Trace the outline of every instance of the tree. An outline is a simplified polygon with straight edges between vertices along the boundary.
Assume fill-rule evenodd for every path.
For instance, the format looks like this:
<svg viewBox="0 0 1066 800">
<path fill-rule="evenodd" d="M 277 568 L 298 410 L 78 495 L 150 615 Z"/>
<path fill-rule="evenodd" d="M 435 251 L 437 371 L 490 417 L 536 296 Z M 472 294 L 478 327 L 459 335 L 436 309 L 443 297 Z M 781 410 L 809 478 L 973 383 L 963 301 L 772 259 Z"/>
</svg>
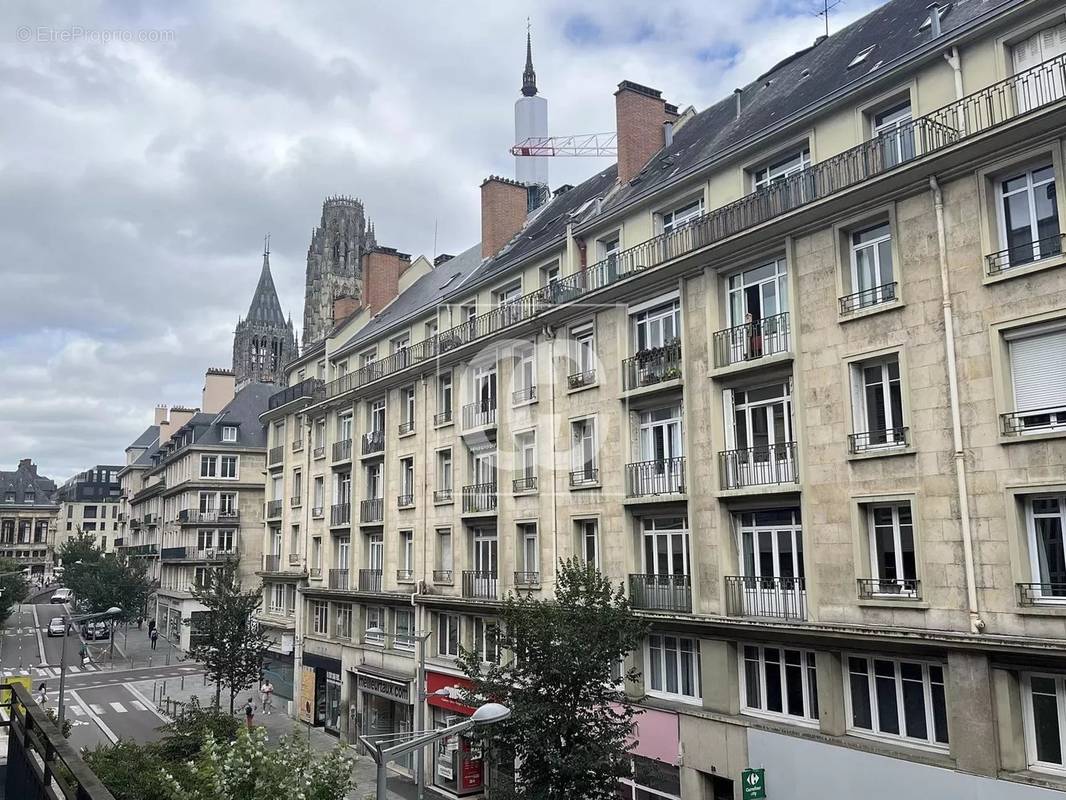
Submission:
<svg viewBox="0 0 1066 800">
<path fill-rule="evenodd" d="M 29 587 L 21 567 L 17 562 L 11 559 L 0 559 L 0 624 L 6 621 L 13 611 L 16 604 L 25 599 L 29 591 Z"/>
<path fill-rule="evenodd" d="M 60 551 L 64 566 L 63 584 L 72 590 L 78 610 L 83 613 L 98 613 L 112 607 L 122 608 L 123 613 L 118 619 L 127 621 L 141 617 L 153 585 L 142 562 L 126 560 L 115 553 L 104 553 L 97 547 L 95 537 L 80 530 L 78 534 L 65 542 Z"/>
<path fill-rule="evenodd" d="M 491 735 L 502 751 L 516 755 L 522 764 L 517 789 L 528 800 L 614 800 L 618 778 L 628 775 L 627 752 L 632 745 L 633 708 L 624 702 L 624 681 L 640 678 L 634 668 L 619 676 L 614 668 L 623 657 L 640 648 L 648 626 L 634 615 L 621 585 L 615 586 L 592 566 L 569 560 L 560 563 L 555 599 L 547 600 L 511 595 L 506 599 L 496 634 L 503 658 L 485 665 L 481 654 L 461 649 L 459 663 L 476 687 L 467 698 L 473 705 L 488 699 L 510 706 L 511 718 L 493 726 Z"/>
<path fill-rule="evenodd" d="M 229 559 L 218 569 L 208 572 L 204 584 L 193 589 L 192 595 L 208 610 L 194 633 L 197 638 L 196 655 L 207 675 L 216 685 L 215 706 L 220 707 L 222 687 L 228 687 L 230 714 L 234 711 L 236 694 L 257 684 L 261 670 L 263 654 L 270 642 L 264 631 L 253 618 L 262 601 L 262 586 L 246 592 L 242 592 L 235 559 Z"/>
</svg>

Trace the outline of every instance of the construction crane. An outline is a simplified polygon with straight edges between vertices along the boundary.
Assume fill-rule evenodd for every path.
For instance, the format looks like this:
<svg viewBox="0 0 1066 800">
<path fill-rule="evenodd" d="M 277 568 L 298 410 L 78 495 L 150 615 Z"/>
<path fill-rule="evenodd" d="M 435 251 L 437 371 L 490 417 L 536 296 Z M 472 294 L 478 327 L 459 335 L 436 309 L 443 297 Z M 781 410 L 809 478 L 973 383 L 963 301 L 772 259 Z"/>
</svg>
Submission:
<svg viewBox="0 0 1066 800">
<path fill-rule="evenodd" d="M 581 135 L 554 137 L 531 137 L 513 146 L 510 151 L 515 157 L 568 156 L 617 157 L 617 133 L 611 132 Z"/>
</svg>

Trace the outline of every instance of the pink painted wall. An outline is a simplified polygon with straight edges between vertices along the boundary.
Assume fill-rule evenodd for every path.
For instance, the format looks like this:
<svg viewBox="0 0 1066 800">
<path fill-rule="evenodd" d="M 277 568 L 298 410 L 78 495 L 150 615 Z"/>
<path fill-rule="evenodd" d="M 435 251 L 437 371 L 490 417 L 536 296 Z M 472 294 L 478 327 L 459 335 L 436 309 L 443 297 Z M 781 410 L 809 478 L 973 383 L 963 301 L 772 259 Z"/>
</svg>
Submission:
<svg viewBox="0 0 1066 800">
<path fill-rule="evenodd" d="M 677 765 L 679 761 L 679 723 L 677 714 L 648 708 L 636 708 L 637 713 L 634 719 L 636 746 L 631 750 L 633 754 L 653 759 L 672 765 Z"/>
</svg>

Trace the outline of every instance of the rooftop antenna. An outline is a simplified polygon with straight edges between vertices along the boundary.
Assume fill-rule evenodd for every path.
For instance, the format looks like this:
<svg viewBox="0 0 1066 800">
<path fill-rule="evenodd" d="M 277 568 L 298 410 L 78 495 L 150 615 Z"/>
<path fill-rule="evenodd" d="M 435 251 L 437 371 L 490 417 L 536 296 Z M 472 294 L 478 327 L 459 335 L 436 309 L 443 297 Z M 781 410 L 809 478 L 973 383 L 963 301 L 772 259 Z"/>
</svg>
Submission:
<svg viewBox="0 0 1066 800">
<path fill-rule="evenodd" d="M 823 10 L 814 13 L 814 16 L 820 17 L 824 17 L 825 29 L 825 36 L 829 37 L 829 12 L 843 3 L 843 0 L 835 0 L 831 3 L 830 0 L 823 0 Z"/>
</svg>

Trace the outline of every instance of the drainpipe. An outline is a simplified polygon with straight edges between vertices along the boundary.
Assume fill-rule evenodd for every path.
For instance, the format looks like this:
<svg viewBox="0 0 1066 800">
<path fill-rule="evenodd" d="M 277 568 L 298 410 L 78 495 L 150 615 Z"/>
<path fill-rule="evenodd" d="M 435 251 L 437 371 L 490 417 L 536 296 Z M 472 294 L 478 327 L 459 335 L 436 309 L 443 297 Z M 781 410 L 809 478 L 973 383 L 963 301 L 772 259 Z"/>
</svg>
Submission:
<svg viewBox="0 0 1066 800">
<path fill-rule="evenodd" d="M 963 80 L 961 66 L 961 57 L 957 46 L 951 48 L 942 55 L 953 71 L 956 99 L 958 101 L 963 99 L 964 93 Z M 964 108 L 960 106 L 957 110 L 956 116 L 957 118 L 956 126 L 960 136 L 966 135 L 966 117 Z"/>
<path fill-rule="evenodd" d="M 979 615 L 972 538 L 972 528 L 968 502 L 968 492 L 962 434 L 956 358 L 956 349 L 949 275 L 947 260 L 947 249 L 942 190 L 935 175 L 928 178 L 933 197 L 937 228 L 939 264 L 945 332 L 945 346 L 948 366 L 949 398 L 952 425 L 953 457 L 955 467 L 965 570 L 968 609 L 972 633 L 982 633 L 986 625 Z"/>
<path fill-rule="evenodd" d="M 557 383 L 555 379 L 556 361 L 556 331 L 551 325 L 545 325 L 541 332 L 544 339 L 548 342 L 549 348 L 550 401 L 549 418 L 553 423 L 553 427 L 549 435 L 551 459 L 551 468 L 550 473 L 554 482 L 558 460 L 556 433 L 554 427 L 554 421 L 556 417 L 556 387 Z M 551 488 L 552 516 L 552 583 L 554 588 L 557 584 L 557 576 L 559 561 L 559 524 L 558 489 L 554 484 Z M 542 580 L 546 583 L 546 571 L 541 564 Z M 540 447 L 538 436 L 538 452 Z"/>
</svg>

